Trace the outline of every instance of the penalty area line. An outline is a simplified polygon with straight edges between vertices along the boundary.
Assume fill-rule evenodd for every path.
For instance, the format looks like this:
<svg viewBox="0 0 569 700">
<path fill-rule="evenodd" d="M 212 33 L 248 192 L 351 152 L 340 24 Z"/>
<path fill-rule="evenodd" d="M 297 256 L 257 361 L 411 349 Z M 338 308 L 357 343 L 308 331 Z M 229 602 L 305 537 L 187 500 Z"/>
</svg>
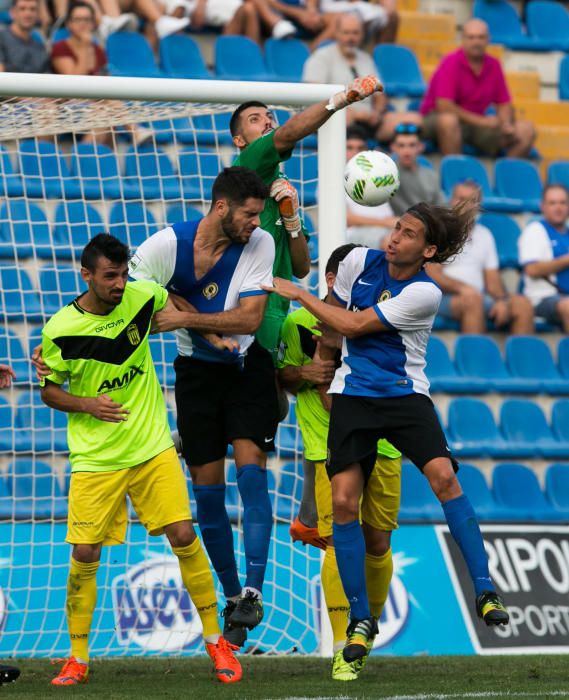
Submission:
<svg viewBox="0 0 569 700">
<path fill-rule="evenodd" d="M 532 698 L 537 698 L 541 697 L 548 698 L 558 697 L 563 698 L 569 698 L 569 691 L 560 691 L 528 692 L 493 692 L 495 691 L 442 694 L 436 693 L 407 695 L 379 696 L 383 700 L 448 700 L 468 698 Z M 301 696 L 292 696 L 285 699 L 287 700 L 349 700 L 349 696 L 313 696 L 309 697 Z"/>
</svg>

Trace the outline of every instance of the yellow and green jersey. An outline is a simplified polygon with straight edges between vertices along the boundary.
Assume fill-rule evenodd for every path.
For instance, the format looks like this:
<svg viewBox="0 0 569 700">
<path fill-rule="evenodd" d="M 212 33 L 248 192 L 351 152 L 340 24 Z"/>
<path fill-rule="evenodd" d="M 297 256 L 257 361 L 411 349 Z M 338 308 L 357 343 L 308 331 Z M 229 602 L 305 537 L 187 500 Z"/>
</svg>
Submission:
<svg viewBox="0 0 569 700">
<path fill-rule="evenodd" d="M 234 163 L 235 166 L 242 166 L 254 170 L 265 184 L 269 186 L 278 178 L 285 177 L 280 169 L 280 163 L 290 158 L 292 150 L 281 153 L 274 147 L 274 131 L 254 141 L 241 151 Z M 273 275 L 291 280 L 293 276 L 292 263 L 288 243 L 288 234 L 282 222 L 277 202 L 270 197 L 265 200 L 265 206 L 260 218 L 262 228 L 271 234 L 275 242 L 275 258 L 273 266 Z M 258 341 L 271 352 L 275 353 L 278 342 L 278 331 L 289 308 L 290 302 L 276 294 L 270 294 L 268 300 L 264 320 L 257 333 Z M 307 238 L 309 236 L 302 222 L 302 231 Z"/>
<path fill-rule="evenodd" d="M 307 382 L 298 389 L 296 397 L 296 415 L 302 433 L 306 460 L 321 461 L 326 460 L 327 452 L 327 441 L 330 417 L 323 405 L 317 387 Z M 313 336 L 321 333 L 315 327 L 319 320 L 303 307 L 287 315 L 281 330 L 281 349 L 279 355 L 279 367 L 294 366 L 298 367 L 308 364 L 312 361 L 316 347 Z M 393 458 L 401 457 L 401 453 L 387 441 L 381 438 L 378 443 L 378 454 Z"/>
<path fill-rule="evenodd" d="M 110 471 L 133 467 L 146 461 L 173 445 L 167 418 L 167 412 L 160 385 L 157 378 L 149 346 L 149 334 L 152 316 L 166 305 L 168 292 L 155 283 L 148 281 L 127 282 L 121 303 L 105 316 L 90 313 L 79 306 L 80 297 L 56 313 L 45 326 L 42 333 L 43 359 L 52 372 L 46 379 L 58 384 L 68 383 L 68 390 L 72 395 L 82 397 L 95 397 L 106 394 L 130 411 L 127 421 L 113 423 L 99 420 L 86 413 L 68 413 L 68 440 L 72 471 Z"/>
</svg>

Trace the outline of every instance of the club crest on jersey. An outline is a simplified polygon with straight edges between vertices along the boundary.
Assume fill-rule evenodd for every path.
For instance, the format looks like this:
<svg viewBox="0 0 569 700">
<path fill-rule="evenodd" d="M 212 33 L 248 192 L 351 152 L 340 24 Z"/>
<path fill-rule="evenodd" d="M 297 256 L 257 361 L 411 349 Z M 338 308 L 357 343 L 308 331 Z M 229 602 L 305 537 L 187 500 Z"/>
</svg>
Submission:
<svg viewBox="0 0 569 700">
<path fill-rule="evenodd" d="M 141 340 L 137 325 L 135 323 L 131 323 L 127 328 L 127 336 L 130 343 L 134 346 L 138 345 L 141 341 Z"/>
<path fill-rule="evenodd" d="M 201 292 L 208 301 L 214 298 L 218 294 L 219 290 L 218 283 L 212 282 L 205 287 Z"/>
<path fill-rule="evenodd" d="M 388 290 L 384 290 L 380 295 L 378 299 L 378 303 L 384 302 L 385 301 L 391 298 L 391 292 Z"/>
</svg>

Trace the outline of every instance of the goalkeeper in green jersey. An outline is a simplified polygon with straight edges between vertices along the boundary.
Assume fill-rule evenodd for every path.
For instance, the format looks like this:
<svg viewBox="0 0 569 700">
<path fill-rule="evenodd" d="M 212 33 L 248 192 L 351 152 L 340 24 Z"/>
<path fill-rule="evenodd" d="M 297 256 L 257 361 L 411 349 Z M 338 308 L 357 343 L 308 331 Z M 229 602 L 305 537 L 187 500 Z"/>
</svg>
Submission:
<svg viewBox="0 0 569 700">
<path fill-rule="evenodd" d="M 370 643 L 364 661 L 346 662 L 343 657 L 348 621 L 349 606 L 338 571 L 332 534 L 332 487 L 326 471 L 327 442 L 330 417 L 331 397 L 327 392 L 341 353 L 334 350 L 335 360 L 323 358 L 331 353 L 329 348 L 322 349 L 317 318 L 303 307 L 287 316 L 282 328 L 279 377 L 283 387 L 296 395 L 296 413 L 304 444 L 304 475 L 302 500 L 299 515 L 291 526 L 291 538 L 326 549 L 320 576 L 333 636 L 332 679 L 340 681 L 356 680 L 371 649 Z M 386 600 L 393 571 L 391 545 L 391 531 L 397 527 L 400 496 L 401 453 L 383 438 L 378 443 L 376 462 L 366 485 L 360 507 L 360 516 L 366 539 L 367 551 L 365 558 L 366 585 L 374 617 L 379 618 Z M 340 262 L 356 245 L 347 244 L 335 249 L 326 265 L 326 281 L 331 295 Z"/>
<path fill-rule="evenodd" d="M 72 546 L 66 610 L 72 652 L 52 685 L 79 685 L 87 680 L 89 668 L 88 640 L 97 596 L 96 574 L 103 546 L 124 542 L 127 524 L 127 494 L 140 520 L 151 535 L 166 534 L 180 567 L 181 577 L 202 622 L 205 645 L 218 679 L 226 684 L 241 680 L 241 668 L 229 643 L 221 636 L 214 583 L 208 560 L 193 527 L 186 481 L 170 435 L 165 403 L 150 353 L 149 336 L 155 313 L 173 304 L 164 288 L 151 281 L 127 282 L 129 250 L 120 240 L 107 234 L 98 234 L 87 245 L 81 255 L 81 275 L 89 289 L 53 316 L 43 329 L 41 350 L 48 373 L 40 379 L 42 400 L 49 406 L 69 414 L 68 435 L 72 472 L 69 496 L 67 540 Z"/>
<path fill-rule="evenodd" d="M 297 192 L 280 170 L 280 163 L 289 159 L 296 144 L 306 136 L 315 132 L 338 110 L 383 90 L 382 85 L 374 75 L 356 79 L 343 91 L 332 96 L 328 102 L 323 101 L 311 106 L 287 120 L 283 126 L 277 127 L 272 111 L 262 102 L 252 101 L 241 104 L 233 113 L 230 123 L 230 130 L 235 146 L 241 151 L 234 164 L 255 170 L 265 184 L 271 186 L 271 197 L 266 200 L 264 211 L 261 215 L 261 227 L 272 235 L 275 241 L 275 261 L 272 274 L 289 280 L 304 277 L 309 273 L 310 263 L 306 233 L 299 214 L 299 205 Z M 276 363 L 281 327 L 289 308 L 289 301 L 273 293 L 269 298 L 263 321 L 257 333 L 257 341 L 271 352 Z"/>
</svg>

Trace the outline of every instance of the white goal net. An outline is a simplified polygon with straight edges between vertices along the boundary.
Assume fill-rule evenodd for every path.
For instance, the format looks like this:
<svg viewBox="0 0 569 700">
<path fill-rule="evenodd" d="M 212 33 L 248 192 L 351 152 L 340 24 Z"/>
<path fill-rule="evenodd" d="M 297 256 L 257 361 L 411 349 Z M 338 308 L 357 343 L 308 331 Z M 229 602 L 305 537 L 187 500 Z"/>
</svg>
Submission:
<svg viewBox="0 0 569 700">
<path fill-rule="evenodd" d="M 281 124 L 293 111 L 332 94 L 334 86 L 302 86 L 106 78 L 73 78 L 0 75 L 0 95 L 4 96 L 0 126 L 0 364 L 10 364 L 18 375 L 13 387 L 0 394 L 0 656 L 61 656 L 69 652 L 64 603 L 70 548 L 64 541 L 69 475 L 64 415 L 42 405 L 29 359 L 46 319 L 84 290 L 79 273 L 79 255 L 87 240 L 103 230 L 120 237 L 134 250 L 144 239 L 166 225 L 200 216 L 206 211 L 213 178 L 236 157 L 227 126 L 232 109 L 246 99 L 261 99 L 274 107 Z M 177 563 L 164 538 L 149 538 L 132 513 L 126 544 L 105 549 L 98 575 L 98 599 L 90 645 L 93 655 L 187 654 L 202 653 L 199 621 L 180 579 Z M 278 451 L 270 460 L 270 480 L 275 520 L 265 587 L 265 620 L 249 637 L 248 648 L 267 653 L 319 653 L 320 647 L 319 551 L 291 544 L 287 529 L 298 508 L 302 485 L 302 445 L 292 406 L 290 414 L 278 429 Z M 283 169 L 298 188 L 311 238 L 312 271 L 304 283 L 316 291 L 319 278 L 318 262 L 343 240 L 344 212 L 342 181 L 345 137 L 343 115 L 335 115 L 318 135 L 301 142 Z M 173 361 L 176 353 L 173 334 L 152 337 L 152 351 L 168 405 L 171 425 L 175 426 Z M 240 572 L 244 574 L 241 511 L 232 456 L 227 457 L 227 504 L 232 519 Z"/>
</svg>

